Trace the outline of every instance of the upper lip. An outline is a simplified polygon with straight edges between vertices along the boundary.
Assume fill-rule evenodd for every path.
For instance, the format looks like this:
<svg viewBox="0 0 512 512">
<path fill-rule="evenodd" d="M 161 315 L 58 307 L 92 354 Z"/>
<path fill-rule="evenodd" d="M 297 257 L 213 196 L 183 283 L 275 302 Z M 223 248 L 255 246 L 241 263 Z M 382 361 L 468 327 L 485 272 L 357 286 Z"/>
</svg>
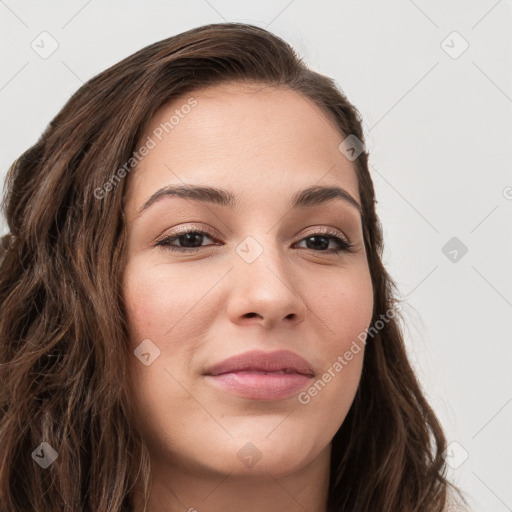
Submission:
<svg viewBox="0 0 512 512">
<path fill-rule="evenodd" d="M 266 352 L 259 350 L 255 350 L 233 356 L 221 362 L 207 368 L 204 373 L 207 375 L 215 376 L 220 374 L 241 371 L 257 371 L 270 372 L 285 371 L 285 370 L 310 376 L 314 376 L 313 368 L 309 362 L 294 352 L 282 350 L 271 352 Z"/>
</svg>

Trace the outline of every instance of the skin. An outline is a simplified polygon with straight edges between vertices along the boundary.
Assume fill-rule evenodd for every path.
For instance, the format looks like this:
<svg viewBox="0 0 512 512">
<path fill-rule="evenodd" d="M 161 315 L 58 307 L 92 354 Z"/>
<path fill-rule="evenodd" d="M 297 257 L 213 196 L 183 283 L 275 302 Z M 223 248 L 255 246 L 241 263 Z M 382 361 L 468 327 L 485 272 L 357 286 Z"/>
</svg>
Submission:
<svg viewBox="0 0 512 512">
<path fill-rule="evenodd" d="M 133 355 L 130 362 L 130 382 L 137 426 L 146 440 L 152 461 L 152 485 L 147 512 L 196 511 L 223 512 L 326 511 L 331 441 L 348 413 L 360 381 L 364 348 L 307 404 L 301 404 L 295 395 L 287 399 L 264 401 L 246 399 L 213 387 L 202 374 L 207 366 L 252 349 L 294 351 L 312 364 L 318 379 L 328 370 L 370 324 L 373 306 L 372 284 L 363 239 L 362 223 L 358 210 L 340 199 L 292 212 L 287 204 L 294 193 L 312 185 L 335 185 L 343 188 L 360 203 L 357 178 L 353 165 L 337 148 L 344 137 L 318 106 L 300 94 L 284 88 L 231 83 L 204 89 L 163 106 L 149 123 L 140 144 L 192 96 L 199 102 L 150 152 L 130 174 L 125 199 L 125 219 L 128 235 L 127 261 L 123 276 L 123 293 L 128 317 L 131 353 L 147 338 L 161 351 L 148 367 Z M 153 193 L 165 186 L 184 183 L 222 187 L 235 194 L 240 204 L 233 208 L 166 195 L 138 215 L 140 208 Z M 194 239 L 201 248 L 182 254 L 154 244 L 164 235 L 174 235 L 178 227 L 188 227 L 189 231 L 209 229 L 215 234 Z M 307 238 L 330 226 L 353 245 L 352 252 L 329 252 L 307 243 Z M 250 264 L 235 249 L 250 235 L 260 244 L 263 252 Z M 237 454 L 250 441 L 261 458 L 251 467 L 241 462 Z M 337 247 L 334 239 L 320 236 L 330 249 Z M 187 246 L 182 237 L 170 243 L 179 247 Z"/>
</svg>

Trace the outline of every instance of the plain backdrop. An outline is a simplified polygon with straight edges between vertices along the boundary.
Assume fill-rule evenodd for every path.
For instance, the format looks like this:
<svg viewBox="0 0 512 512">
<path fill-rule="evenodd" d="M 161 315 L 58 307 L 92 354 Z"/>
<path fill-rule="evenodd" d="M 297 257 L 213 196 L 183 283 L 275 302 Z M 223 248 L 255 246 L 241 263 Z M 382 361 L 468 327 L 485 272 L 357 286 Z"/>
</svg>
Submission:
<svg viewBox="0 0 512 512">
<path fill-rule="evenodd" d="M 12 161 L 33 143 L 71 95 L 86 80 L 148 44 L 203 24 L 231 21 L 247 22 L 264 27 L 287 40 L 314 70 L 332 77 L 362 114 L 385 239 L 384 261 L 407 303 L 405 332 L 409 354 L 427 395 L 445 429 L 450 445 L 446 455 L 451 479 L 469 494 L 474 511 L 504 512 L 512 509 L 512 116 L 512 4 L 511 0 L 451 1 L 325 1 L 285 0 L 245 2 L 222 0 L 110 1 L 0 0 L 0 113 L 0 172 L 3 178 Z M 1 234 L 7 231 L 2 217 Z"/>
</svg>

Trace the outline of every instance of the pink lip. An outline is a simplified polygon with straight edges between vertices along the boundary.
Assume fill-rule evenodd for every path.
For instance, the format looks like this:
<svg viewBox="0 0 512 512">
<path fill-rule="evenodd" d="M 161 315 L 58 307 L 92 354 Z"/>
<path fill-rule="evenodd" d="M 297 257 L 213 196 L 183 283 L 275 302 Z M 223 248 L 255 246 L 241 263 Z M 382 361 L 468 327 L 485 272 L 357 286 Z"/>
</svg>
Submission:
<svg viewBox="0 0 512 512">
<path fill-rule="evenodd" d="M 301 389 L 313 378 L 314 372 L 310 363 L 303 358 L 292 352 L 283 350 L 268 353 L 260 350 L 256 350 L 229 358 L 207 369 L 204 373 L 209 380 L 215 385 L 246 398 L 258 400 L 274 400 L 288 398 Z"/>
</svg>

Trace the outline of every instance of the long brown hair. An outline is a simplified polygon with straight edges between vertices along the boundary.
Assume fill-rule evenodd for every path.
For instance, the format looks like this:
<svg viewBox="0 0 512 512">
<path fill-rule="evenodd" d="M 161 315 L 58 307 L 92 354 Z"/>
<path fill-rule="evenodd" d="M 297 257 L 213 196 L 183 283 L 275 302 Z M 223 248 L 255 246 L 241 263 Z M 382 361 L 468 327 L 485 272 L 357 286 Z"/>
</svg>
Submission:
<svg viewBox="0 0 512 512">
<path fill-rule="evenodd" d="M 0 270 L 0 443 L 1 449 L 0 508 L 3 512 L 115 512 L 133 512 L 133 488 L 141 481 L 147 493 L 150 467 L 147 448 L 133 426 L 127 382 L 128 332 L 121 290 L 126 234 L 122 213 L 126 177 L 144 127 L 163 104 L 179 96 L 222 82 L 245 81 L 294 89 L 316 102 L 344 136 L 353 135 L 364 143 L 360 115 L 330 78 L 309 70 L 286 42 L 260 27 L 238 23 L 224 23 L 199 27 L 147 46 L 89 80 L 67 102 L 34 145 L 24 152 L 9 169 L 3 206 L 10 232 L 2 238 Z M 360 385 L 349 413 L 333 440 L 328 505 L 331 512 L 441 512 L 447 505 L 448 490 L 457 489 L 447 481 L 443 455 L 446 443 L 440 423 L 426 400 L 407 358 L 397 312 L 367 343 Z M 382 264 L 383 241 L 366 149 L 354 161 L 362 204 L 364 239 L 374 291 L 373 324 L 399 303 L 396 287 Z M 44 471 L 36 461 L 44 456 L 56 458 Z"/>
</svg>

